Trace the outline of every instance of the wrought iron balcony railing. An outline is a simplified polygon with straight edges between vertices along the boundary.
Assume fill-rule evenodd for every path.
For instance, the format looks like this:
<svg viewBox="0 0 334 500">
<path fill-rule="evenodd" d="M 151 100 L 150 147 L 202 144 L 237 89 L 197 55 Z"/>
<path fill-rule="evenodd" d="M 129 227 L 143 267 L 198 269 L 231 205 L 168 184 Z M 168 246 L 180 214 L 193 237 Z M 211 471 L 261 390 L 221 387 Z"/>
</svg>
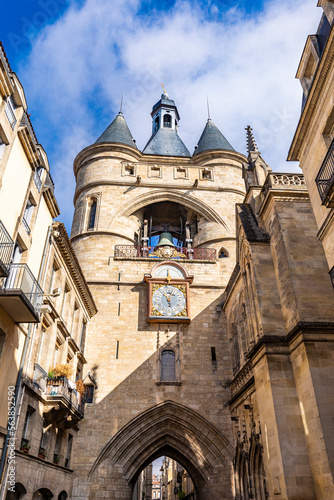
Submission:
<svg viewBox="0 0 334 500">
<path fill-rule="evenodd" d="M 84 397 L 74 388 L 70 386 L 69 380 L 65 377 L 61 377 L 53 379 L 49 378 L 48 377 L 45 394 L 48 400 L 49 401 L 53 399 L 58 399 L 63 397 L 80 412 L 82 416 L 84 415 L 85 401 Z"/>
<path fill-rule="evenodd" d="M 178 259 L 215 261 L 217 257 L 215 249 L 209 248 L 198 248 L 176 247 L 170 247 L 166 250 L 165 247 L 158 247 L 148 246 L 146 247 L 138 245 L 116 245 L 114 255 L 115 258 L 124 259 L 137 259 L 141 258 L 160 259 Z"/>
<path fill-rule="evenodd" d="M 12 239 L 1 221 L 0 222 L 0 277 L 8 276 L 9 272 L 10 262 L 13 249 L 14 243 Z"/>
<path fill-rule="evenodd" d="M 315 180 L 318 189 L 322 204 L 328 207 L 334 207 L 334 139 L 333 139 L 322 165 Z"/>
<path fill-rule="evenodd" d="M 40 322 L 41 307 L 43 302 L 43 293 L 42 289 L 33 275 L 27 264 L 19 264 L 12 264 L 7 278 L 3 280 L 2 286 L 0 289 L 0 304 L 7 312 L 16 323 L 33 322 Z"/>
<path fill-rule="evenodd" d="M 31 233 L 31 230 L 27 221 L 25 218 L 26 217 L 23 217 L 22 222 L 23 225 L 28 235 Z"/>
</svg>

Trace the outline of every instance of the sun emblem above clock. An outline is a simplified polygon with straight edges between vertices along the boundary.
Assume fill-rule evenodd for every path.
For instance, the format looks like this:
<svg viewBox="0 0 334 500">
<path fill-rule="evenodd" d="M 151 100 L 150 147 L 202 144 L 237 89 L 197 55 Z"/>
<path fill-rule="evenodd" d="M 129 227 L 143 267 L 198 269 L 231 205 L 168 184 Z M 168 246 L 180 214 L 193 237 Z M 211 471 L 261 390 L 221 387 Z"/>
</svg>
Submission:
<svg viewBox="0 0 334 500">
<path fill-rule="evenodd" d="M 148 284 L 148 322 L 190 322 L 189 288 L 189 284 L 191 283 L 193 278 L 189 276 L 184 268 L 179 264 L 164 262 L 154 267 L 151 274 L 145 276 L 145 280 Z"/>
</svg>

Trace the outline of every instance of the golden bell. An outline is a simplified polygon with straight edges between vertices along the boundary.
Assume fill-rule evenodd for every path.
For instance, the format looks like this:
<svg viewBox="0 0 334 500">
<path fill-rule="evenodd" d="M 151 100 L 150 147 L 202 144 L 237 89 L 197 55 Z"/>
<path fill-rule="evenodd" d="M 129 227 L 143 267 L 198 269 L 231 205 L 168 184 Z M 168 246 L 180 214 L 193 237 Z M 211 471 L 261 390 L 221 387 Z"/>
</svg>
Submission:
<svg viewBox="0 0 334 500">
<path fill-rule="evenodd" d="M 162 232 L 159 237 L 159 241 L 158 245 L 156 245 L 157 247 L 164 246 L 170 246 L 175 247 L 173 240 L 172 234 L 168 232 Z"/>
</svg>

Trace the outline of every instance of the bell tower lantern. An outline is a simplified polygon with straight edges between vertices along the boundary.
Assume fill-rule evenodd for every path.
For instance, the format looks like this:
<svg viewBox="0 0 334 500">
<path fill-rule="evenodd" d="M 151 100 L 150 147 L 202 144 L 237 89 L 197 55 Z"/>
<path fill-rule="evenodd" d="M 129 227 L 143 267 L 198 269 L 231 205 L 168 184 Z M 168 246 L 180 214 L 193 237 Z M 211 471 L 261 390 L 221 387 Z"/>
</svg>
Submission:
<svg viewBox="0 0 334 500">
<path fill-rule="evenodd" d="M 178 112 L 177 108 L 174 101 L 169 98 L 169 96 L 163 87 L 164 92 L 163 93 L 160 100 L 154 105 L 151 113 L 152 119 L 152 136 L 160 129 L 165 128 L 178 131 L 178 122 L 180 118 Z"/>
</svg>

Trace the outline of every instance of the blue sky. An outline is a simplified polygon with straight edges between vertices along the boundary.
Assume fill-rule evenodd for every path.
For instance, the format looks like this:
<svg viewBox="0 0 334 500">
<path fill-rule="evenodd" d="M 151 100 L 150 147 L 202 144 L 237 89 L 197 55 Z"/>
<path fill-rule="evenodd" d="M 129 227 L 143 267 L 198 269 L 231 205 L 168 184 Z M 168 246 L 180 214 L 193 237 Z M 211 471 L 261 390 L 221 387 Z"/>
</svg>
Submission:
<svg viewBox="0 0 334 500">
<path fill-rule="evenodd" d="M 139 148 L 143 148 L 151 133 L 151 108 L 161 95 L 160 81 L 164 83 L 167 91 L 176 102 L 181 117 L 179 133 L 189 150 L 193 152 L 207 119 L 206 98 L 208 94 L 212 119 L 236 150 L 246 153 L 245 126 L 251 125 L 263 157 L 275 171 L 296 170 L 297 166 L 285 161 L 300 111 L 301 87 L 294 77 L 307 35 L 316 31 L 322 10 L 316 7 L 316 0 L 236 0 L 212 0 L 207 2 L 136 0 L 18 0 L 3 4 L 0 22 L 0 34 L 12 68 L 18 75 L 25 89 L 30 114 L 39 141 L 47 152 L 56 188 L 56 195 L 62 212 L 60 218 L 70 231 L 73 209 L 74 179 L 72 171 L 73 159 L 82 148 L 94 142 L 118 112 L 122 92 L 124 96 L 124 115 Z"/>
</svg>

